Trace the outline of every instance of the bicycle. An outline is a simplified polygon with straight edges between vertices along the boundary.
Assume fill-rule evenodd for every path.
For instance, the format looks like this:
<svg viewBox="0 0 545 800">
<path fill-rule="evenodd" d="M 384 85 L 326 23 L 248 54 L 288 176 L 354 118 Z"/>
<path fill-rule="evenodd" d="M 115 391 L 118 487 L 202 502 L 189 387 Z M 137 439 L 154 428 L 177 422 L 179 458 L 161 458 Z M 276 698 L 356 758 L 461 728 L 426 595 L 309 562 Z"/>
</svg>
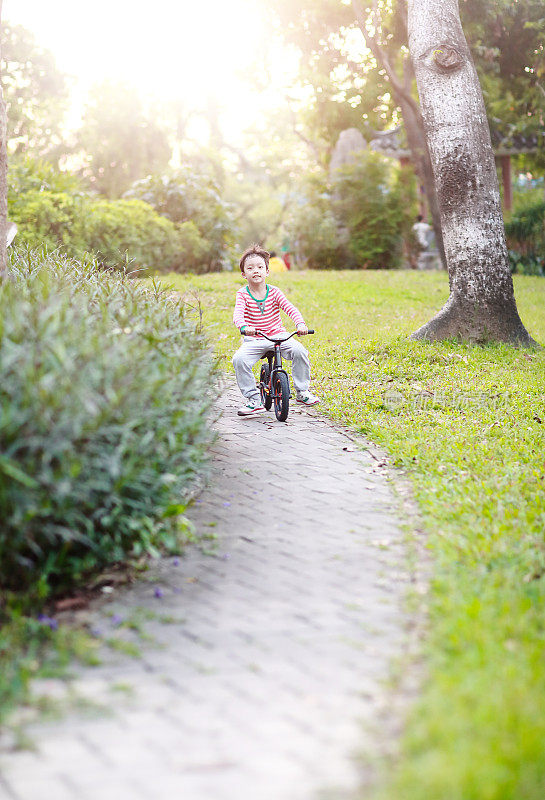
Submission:
<svg viewBox="0 0 545 800">
<path fill-rule="evenodd" d="M 281 422 L 286 421 L 289 411 L 289 400 L 291 396 L 288 375 L 282 366 L 281 344 L 296 335 L 296 330 L 290 336 L 283 338 L 276 338 L 270 337 L 261 331 L 257 330 L 255 335 L 259 334 L 273 343 L 275 347 L 265 353 L 262 358 L 267 358 L 267 364 L 261 365 L 259 388 L 262 402 L 266 410 L 269 411 L 274 402 L 274 410 L 277 420 Z M 314 334 L 314 329 L 309 329 L 307 334 Z"/>
</svg>

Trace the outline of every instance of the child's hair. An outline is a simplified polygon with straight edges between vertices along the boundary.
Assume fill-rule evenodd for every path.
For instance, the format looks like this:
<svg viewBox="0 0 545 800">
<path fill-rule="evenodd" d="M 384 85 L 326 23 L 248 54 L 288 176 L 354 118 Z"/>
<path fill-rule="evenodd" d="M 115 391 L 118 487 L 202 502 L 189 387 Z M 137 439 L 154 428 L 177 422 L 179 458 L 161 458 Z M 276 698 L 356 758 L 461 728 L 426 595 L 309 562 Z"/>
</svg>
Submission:
<svg viewBox="0 0 545 800">
<path fill-rule="evenodd" d="M 243 274 L 245 262 L 247 258 L 253 255 L 260 256 L 265 262 L 267 269 L 269 265 L 270 253 L 257 244 L 253 244 L 245 250 L 241 257 L 240 262 L 240 269 Z"/>
</svg>

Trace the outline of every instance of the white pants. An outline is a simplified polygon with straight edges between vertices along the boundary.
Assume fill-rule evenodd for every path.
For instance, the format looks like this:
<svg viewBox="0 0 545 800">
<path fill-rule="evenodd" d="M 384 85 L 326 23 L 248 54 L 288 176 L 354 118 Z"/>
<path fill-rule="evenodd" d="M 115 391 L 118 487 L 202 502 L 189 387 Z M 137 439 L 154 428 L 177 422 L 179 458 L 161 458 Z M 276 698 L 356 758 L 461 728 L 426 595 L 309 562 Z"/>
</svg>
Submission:
<svg viewBox="0 0 545 800">
<path fill-rule="evenodd" d="M 258 401 L 260 396 L 252 369 L 258 360 L 268 351 L 274 349 L 273 343 L 263 338 L 245 337 L 243 343 L 233 356 L 233 363 L 236 379 L 240 390 L 244 397 L 251 400 Z M 310 382 L 310 364 L 307 349 L 299 342 L 293 338 L 281 345 L 282 357 L 292 361 L 292 374 L 293 382 L 298 393 L 302 393 L 308 390 Z"/>
</svg>

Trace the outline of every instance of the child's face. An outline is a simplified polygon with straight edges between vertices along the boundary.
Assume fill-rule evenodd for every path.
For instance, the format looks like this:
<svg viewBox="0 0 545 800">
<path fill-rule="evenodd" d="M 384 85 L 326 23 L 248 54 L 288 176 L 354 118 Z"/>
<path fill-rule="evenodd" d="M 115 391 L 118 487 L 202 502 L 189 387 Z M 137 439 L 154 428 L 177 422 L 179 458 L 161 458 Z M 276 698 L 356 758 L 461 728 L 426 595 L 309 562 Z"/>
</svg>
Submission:
<svg viewBox="0 0 545 800">
<path fill-rule="evenodd" d="M 250 285 L 262 285 L 269 271 L 263 258 L 257 255 L 251 255 L 244 261 L 243 273 Z"/>
</svg>

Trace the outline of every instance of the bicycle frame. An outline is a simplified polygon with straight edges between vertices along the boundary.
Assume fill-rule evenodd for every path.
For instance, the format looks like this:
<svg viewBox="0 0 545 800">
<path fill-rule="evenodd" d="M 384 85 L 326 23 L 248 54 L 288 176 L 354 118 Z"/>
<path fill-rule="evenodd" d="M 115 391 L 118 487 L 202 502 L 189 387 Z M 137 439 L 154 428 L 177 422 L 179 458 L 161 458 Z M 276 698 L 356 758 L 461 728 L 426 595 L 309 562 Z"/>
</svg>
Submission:
<svg viewBox="0 0 545 800">
<path fill-rule="evenodd" d="M 263 336 L 273 343 L 274 348 L 272 356 L 270 352 L 266 354 L 268 362 L 270 374 L 269 381 L 269 388 L 271 388 L 274 374 L 280 371 L 284 373 L 288 377 L 287 373 L 282 364 L 281 344 L 294 336 L 295 332 L 288 337 L 281 340 L 276 340 L 260 332 L 262 336 Z"/>
</svg>

